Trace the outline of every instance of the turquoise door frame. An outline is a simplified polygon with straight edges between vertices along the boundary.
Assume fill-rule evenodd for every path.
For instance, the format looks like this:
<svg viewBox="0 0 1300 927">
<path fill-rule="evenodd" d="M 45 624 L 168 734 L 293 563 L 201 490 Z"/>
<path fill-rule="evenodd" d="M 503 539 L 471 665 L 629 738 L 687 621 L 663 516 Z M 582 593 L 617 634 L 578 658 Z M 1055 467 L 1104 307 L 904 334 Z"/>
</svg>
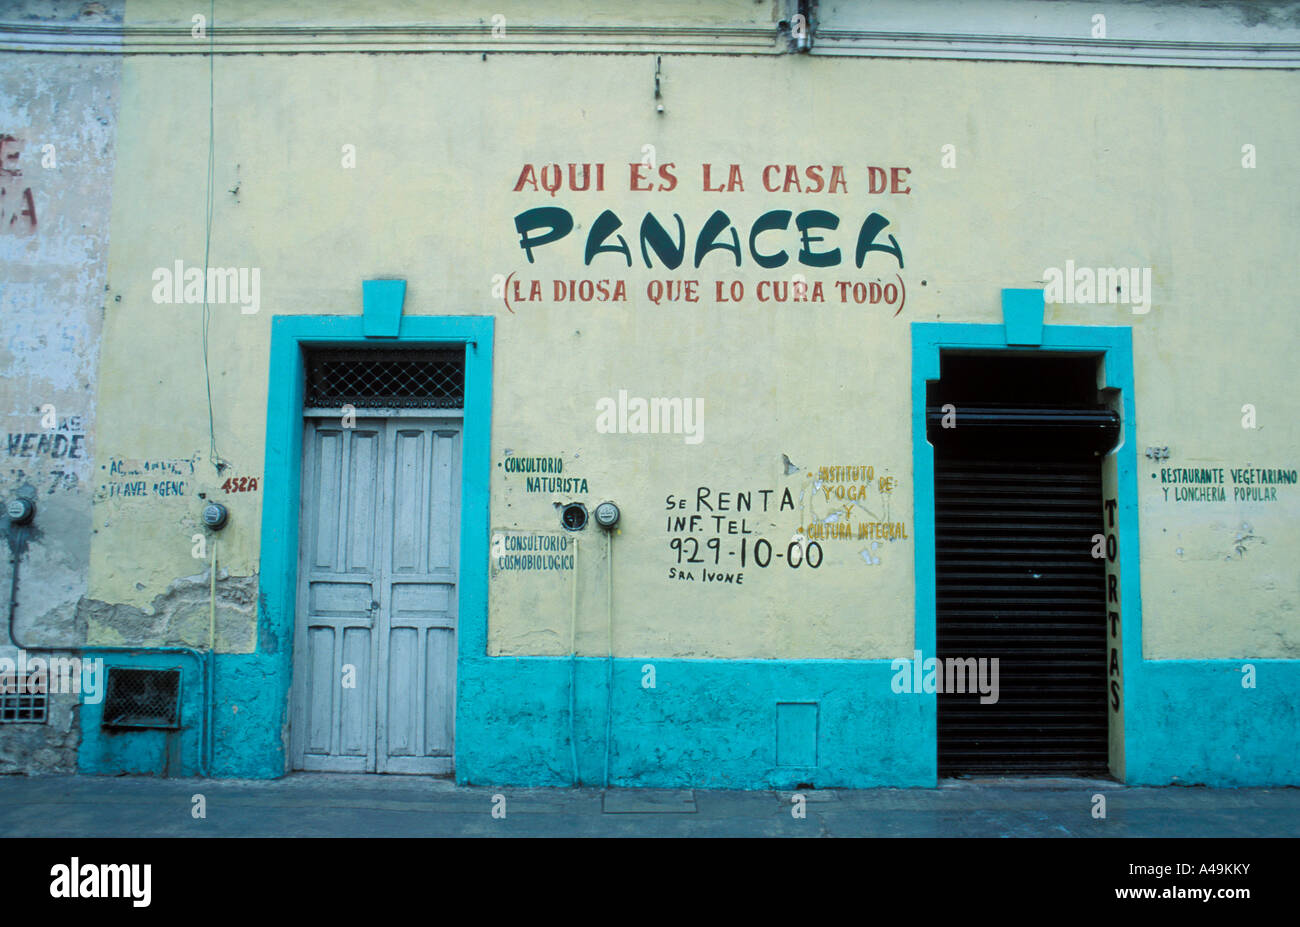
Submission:
<svg viewBox="0 0 1300 927">
<path fill-rule="evenodd" d="M 1122 653 L 1124 780 L 1131 785 L 1201 784 L 1213 786 L 1300 785 L 1300 660 L 1255 658 L 1245 654 L 1235 659 L 1145 659 L 1143 651 L 1143 612 L 1137 495 L 1138 472 L 1132 332 L 1130 327 L 1031 325 L 1027 302 L 1042 308 L 1042 291 L 1008 290 L 1003 292 L 1007 325 L 912 322 L 912 356 L 917 648 L 933 654 L 936 635 L 933 467 L 933 449 L 926 439 L 926 382 L 940 377 L 940 350 L 961 349 L 1042 352 L 1083 351 L 1103 354 L 1105 386 L 1121 391 L 1122 440 L 1116 451 Z M 1188 612 L 1167 616 L 1166 621 L 1190 620 L 1199 604 L 1193 600 L 1180 606 Z"/>
<path fill-rule="evenodd" d="M 916 649 L 932 657 L 936 652 L 935 516 L 934 511 L 934 448 L 927 440 L 926 383 L 940 378 L 940 353 L 944 350 L 972 350 L 1028 353 L 1083 352 L 1102 355 L 1106 387 L 1121 391 L 1121 441 L 1116 450 L 1119 582 L 1125 757 L 1127 761 L 1139 712 L 1133 711 L 1142 665 L 1142 625 L 1138 536 L 1136 421 L 1134 409 L 1131 329 L 1126 327 L 1074 326 L 1044 326 L 1026 333 L 1024 322 L 1008 313 L 1006 325 L 912 322 L 912 422 L 913 434 L 916 615 Z M 1031 291 L 1012 290 L 1003 307 L 1023 302 Z M 1040 320 L 1042 303 L 1040 292 L 1036 295 Z M 936 701 L 927 705 L 937 712 Z"/>
<path fill-rule="evenodd" d="M 258 653 L 250 655 L 225 655 L 218 661 L 230 664 L 218 680 L 218 698 L 224 683 L 248 688 L 229 690 L 228 700 L 240 704 L 240 731 L 217 729 L 218 755 L 229 754 L 213 775 L 249 775 L 251 769 L 286 771 L 288 699 L 292 678 L 292 659 L 297 578 L 303 407 L 305 380 L 303 346 L 376 345 L 377 339 L 366 339 L 363 316 L 346 316 L 278 316 L 272 317 L 261 541 Z M 486 652 L 491 408 L 494 318 L 467 316 L 403 316 L 399 335 L 377 342 L 401 347 L 465 345 L 465 366 L 459 579 L 458 666 Z M 224 721 L 230 714 L 219 700 L 217 715 Z M 457 729 L 464 702 L 457 691 Z"/>
</svg>

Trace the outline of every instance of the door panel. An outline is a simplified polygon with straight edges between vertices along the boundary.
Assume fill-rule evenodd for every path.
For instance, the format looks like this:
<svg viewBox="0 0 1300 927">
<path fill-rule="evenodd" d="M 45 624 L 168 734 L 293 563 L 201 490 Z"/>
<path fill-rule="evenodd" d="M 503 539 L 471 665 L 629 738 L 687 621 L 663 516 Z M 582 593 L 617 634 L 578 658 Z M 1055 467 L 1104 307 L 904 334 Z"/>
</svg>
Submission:
<svg viewBox="0 0 1300 927">
<path fill-rule="evenodd" d="M 369 700 L 366 687 L 359 682 L 354 688 L 340 688 L 339 693 L 341 701 L 340 752 L 351 756 L 365 756 L 368 752 L 369 738 L 373 730 L 369 714 Z M 343 664 L 358 668 L 358 675 L 371 664 L 372 633 L 370 628 L 354 627 L 343 629 Z"/>
<path fill-rule="evenodd" d="M 342 533 L 346 546 L 343 559 L 349 573 L 371 574 L 375 571 L 377 554 L 375 537 L 381 516 L 380 483 L 379 479 L 382 433 L 352 433 L 350 467 L 346 472 L 348 483 L 347 510 L 345 514 L 346 530 Z"/>
<path fill-rule="evenodd" d="M 455 633 L 457 612 L 456 573 L 459 514 L 460 429 L 458 421 L 358 420 L 355 428 L 344 429 L 326 421 L 307 423 L 304 444 L 300 585 L 295 657 L 294 767 L 304 769 L 425 773 L 451 772 L 454 747 Z"/>
<path fill-rule="evenodd" d="M 309 424 L 305 433 L 302 508 L 302 544 L 295 660 L 297 683 L 293 747 L 297 769 L 352 771 L 374 771 L 374 699 L 376 611 L 373 607 L 378 586 L 379 536 L 375 523 L 385 501 L 378 475 L 381 466 L 385 423 L 359 420 L 355 428 Z"/>
<path fill-rule="evenodd" d="M 379 767 L 381 771 L 441 773 L 452 769 L 455 662 L 445 657 L 454 653 L 456 617 L 455 552 L 458 531 L 459 427 L 397 420 L 389 423 L 395 505 L 389 548 L 391 566 L 385 575 L 384 601 L 387 633 L 380 662 L 387 670 L 379 691 L 386 693 L 386 712 L 379 724 Z"/>
</svg>

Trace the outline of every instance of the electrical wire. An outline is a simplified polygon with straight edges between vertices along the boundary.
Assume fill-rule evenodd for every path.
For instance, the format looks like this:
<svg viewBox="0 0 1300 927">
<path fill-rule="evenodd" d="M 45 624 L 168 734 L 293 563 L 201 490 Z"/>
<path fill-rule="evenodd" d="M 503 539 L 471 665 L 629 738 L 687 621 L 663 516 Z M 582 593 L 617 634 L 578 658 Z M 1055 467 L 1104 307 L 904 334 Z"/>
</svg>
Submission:
<svg viewBox="0 0 1300 927">
<path fill-rule="evenodd" d="M 207 666 L 205 717 L 207 764 L 210 770 L 215 751 L 215 740 L 213 736 L 212 711 L 215 700 L 215 596 L 217 561 L 217 539 L 214 535 L 211 540 L 212 546 L 212 554 L 210 584 L 210 612 Z"/>
<path fill-rule="evenodd" d="M 607 534 L 607 611 L 608 631 L 606 735 L 605 742 L 604 788 L 609 788 L 609 768 L 612 726 L 613 661 L 612 644 L 613 613 L 612 608 L 613 570 L 613 531 L 608 529 Z"/>
<path fill-rule="evenodd" d="M 208 650 L 215 653 L 215 595 L 217 560 L 217 539 L 212 537 L 212 554 L 210 572 L 210 597 Z"/>
<path fill-rule="evenodd" d="M 570 748 L 573 771 L 573 785 L 580 786 L 580 779 L 576 749 L 576 724 L 575 720 L 576 696 L 576 614 L 579 560 L 578 538 L 574 538 L 574 562 L 571 609 L 571 650 L 569 692 L 569 720 Z"/>
<path fill-rule="evenodd" d="M 208 296 L 211 233 L 214 204 L 214 160 L 215 154 L 214 75 L 215 50 L 214 43 L 215 0 L 210 0 L 208 21 L 209 53 L 209 128 L 205 198 L 205 231 L 202 324 L 202 348 L 209 423 L 210 457 L 219 477 L 226 466 L 217 449 L 209 363 L 209 331 L 211 312 Z M 216 541 L 214 537 L 211 585 L 209 646 L 207 657 L 206 703 L 205 708 L 206 773 L 210 774 L 215 747 L 211 717 L 214 700 L 215 672 L 215 601 Z"/>
<path fill-rule="evenodd" d="M 208 410 L 210 439 L 210 456 L 219 476 L 226 466 L 217 449 L 209 365 L 209 330 L 211 311 L 208 299 L 208 284 L 211 234 L 214 202 L 214 154 L 215 150 L 214 115 L 214 38 L 215 0 L 210 0 L 210 11 L 207 24 L 209 41 L 209 127 L 205 211 L 205 236 L 202 323 L 202 338 L 203 358 Z"/>
</svg>

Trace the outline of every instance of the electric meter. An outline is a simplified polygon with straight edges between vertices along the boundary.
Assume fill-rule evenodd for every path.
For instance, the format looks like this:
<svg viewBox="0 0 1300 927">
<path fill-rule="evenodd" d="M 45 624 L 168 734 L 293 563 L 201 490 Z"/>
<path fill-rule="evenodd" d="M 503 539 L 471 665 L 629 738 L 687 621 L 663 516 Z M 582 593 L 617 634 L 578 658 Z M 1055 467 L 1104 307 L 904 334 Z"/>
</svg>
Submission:
<svg viewBox="0 0 1300 927">
<path fill-rule="evenodd" d="M 202 518 L 205 525 L 213 530 L 219 530 L 224 527 L 228 519 L 228 511 L 226 507 L 219 503 L 208 503 L 203 510 Z"/>
<path fill-rule="evenodd" d="M 614 503 L 607 501 L 601 503 L 596 507 L 594 515 L 597 522 L 601 527 L 608 529 L 612 528 L 618 523 L 620 516 L 620 510 Z"/>
<path fill-rule="evenodd" d="M 33 519 L 35 511 L 34 501 L 23 498 L 14 498 L 7 503 L 6 511 L 11 523 L 19 525 L 27 524 Z"/>
</svg>

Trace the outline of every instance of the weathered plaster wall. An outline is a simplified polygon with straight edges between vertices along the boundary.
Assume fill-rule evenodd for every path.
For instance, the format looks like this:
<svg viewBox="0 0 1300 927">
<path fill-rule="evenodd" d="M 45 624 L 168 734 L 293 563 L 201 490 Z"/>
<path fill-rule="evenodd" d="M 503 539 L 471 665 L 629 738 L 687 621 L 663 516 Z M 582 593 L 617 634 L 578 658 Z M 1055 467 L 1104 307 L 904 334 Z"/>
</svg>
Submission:
<svg viewBox="0 0 1300 927">
<path fill-rule="evenodd" d="M 1282 389 L 1295 339 L 1285 308 L 1293 276 L 1284 229 L 1296 210 L 1271 158 L 1294 142 L 1292 124 L 1273 115 L 1295 102 L 1289 73 L 1049 67 L 1016 64 L 690 58 L 666 62 L 665 115 L 651 105 L 651 60 L 591 57 L 536 81 L 536 58 L 225 58 L 217 61 L 217 188 L 213 264 L 261 268 L 261 311 L 216 306 L 210 335 L 218 445 L 242 475 L 257 476 L 265 395 L 266 327 L 273 313 L 356 312 L 361 277 L 406 276 L 406 313 L 492 313 L 498 316 L 498 399 L 494 414 L 493 529 L 557 534 L 556 500 L 616 498 L 625 512 L 615 560 L 616 652 L 645 657 L 893 657 L 911 651 L 911 541 L 825 541 L 821 569 L 746 571 L 744 587 L 669 580 L 668 494 L 696 509 L 697 492 L 770 491 L 774 509 L 788 487 L 795 505 L 747 523 L 782 550 L 799 529 L 844 507 L 814 485 L 821 466 L 860 465 L 897 480 L 888 500 L 873 486 L 866 509 L 910 525 L 907 320 L 1000 321 L 999 286 L 1042 286 L 1046 267 L 1152 267 L 1152 308 L 1141 316 L 1125 305 L 1049 306 L 1047 322 L 1134 326 L 1140 443 L 1171 447 L 1170 465 L 1294 467 L 1298 450 L 1286 429 L 1298 400 Z M 156 107 L 162 86 L 177 99 L 203 100 L 207 71 L 200 57 L 131 59 L 123 142 L 133 167 L 116 200 L 109 352 L 128 360 L 104 370 L 101 418 L 106 454 L 189 457 L 208 437 L 196 306 L 154 304 L 152 270 L 202 260 L 202 223 L 177 211 L 160 220 L 147 203 L 191 199 L 204 183 L 204 158 L 176 158 L 151 138 L 204 138 L 204 107 Z M 1174 503 L 1147 474 L 1141 498 L 1148 657 L 1294 657 L 1292 606 L 1299 592 L 1285 553 L 1296 546 L 1298 487 L 1279 487 L 1276 502 Z M 689 272 L 644 269 L 634 235 L 641 214 L 682 215 L 691 241 L 713 209 L 724 209 L 745 232 L 759 213 L 776 208 L 834 210 L 849 231 L 833 243 L 851 249 L 857 225 L 873 209 L 885 214 L 905 256 L 906 309 L 839 303 L 834 280 L 889 281 L 899 269 L 890 255 L 869 255 L 867 267 L 759 269 L 717 253 Z M 177 576 L 189 575 L 197 491 L 216 492 L 221 479 L 201 462 L 184 497 L 122 500 L 134 515 L 100 530 L 92 557 L 93 597 L 144 606 Z M 555 654 L 568 651 L 569 573 L 495 576 L 489 652 Z M 600 434 L 597 401 L 630 396 L 704 399 L 702 443 L 674 435 Z M 604 648 L 603 543 L 589 533 L 580 550 L 580 650 Z M 512 192 L 524 164 L 606 162 L 606 192 Z M 761 188 L 764 164 L 846 164 L 848 194 L 771 194 Z M 566 207 L 581 227 L 526 262 L 512 220 L 540 204 Z M 258 493 L 230 496 L 234 520 L 222 539 L 223 561 L 236 577 L 254 573 Z M 588 491 L 527 492 L 524 475 L 504 472 L 507 457 L 561 457 L 564 475 L 585 479 Z M 620 215 L 636 261 L 605 254 L 582 266 L 584 232 L 604 208 Z M 644 144 L 677 166 L 674 192 L 629 193 L 626 162 L 640 160 Z M 825 303 L 758 304 L 756 285 L 798 271 L 827 288 Z M 554 280 L 625 279 L 627 302 L 554 302 Z M 701 303 L 652 305 L 645 285 L 662 278 L 700 278 Z M 910 194 L 867 194 L 867 165 L 908 166 Z M 743 169 L 745 192 L 701 193 L 702 164 Z M 511 284 L 539 279 L 545 298 L 503 305 L 492 278 L 514 274 Z M 750 295 L 740 304 L 714 302 L 714 285 L 737 280 Z M 729 108 L 709 89 L 739 82 L 751 92 Z M 873 97 L 864 123 L 859 96 L 835 88 L 890 86 Z M 1243 169 L 1239 148 L 1249 141 L 1263 154 L 1259 168 Z M 1242 429 L 1240 407 L 1256 405 L 1260 428 Z M 939 166 L 944 144 L 956 146 L 956 168 Z M 1241 523 L 1259 540 L 1236 551 Z M 344 167 L 344 145 L 356 145 L 356 168 Z M 765 239 L 796 248 L 797 232 Z"/>
<path fill-rule="evenodd" d="M 31 56 L 0 54 L 0 371 L 0 441 L 0 498 L 26 497 L 36 501 L 37 513 L 25 553 L 21 558 L 15 623 L 17 638 L 28 646 L 77 645 L 85 639 L 86 617 L 79 608 L 87 589 L 95 477 L 94 434 L 101 328 L 106 308 L 105 286 L 122 59 L 115 56 Z M 0 772 L 70 770 L 76 767 L 78 699 L 75 694 L 51 694 L 49 723 L 0 726 Z M 76 22 L 111 29 L 121 21 L 123 2 L 95 4 L 23 3 L 3 15 L 26 22 Z M 13 545 L 6 545 L 0 571 L 7 623 Z M 6 631 L 0 639 L 0 656 L 17 658 Z M 6 516 L 0 511 L 0 534 L 12 535 Z"/>
<path fill-rule="evenodd" d="M 483 58 L 220 58 L 217 63 L 218 166 L 213 264 L 261 269 L 261 311 L 216 307 L 211 334 L 217 438 L 242 475 L 259 476 L 270 315 L 357 313 L 360 278 L 406 277 L 408 315 L 490 313 L 497 318 L 491 526 L 494 539 L 560 537 L 556 502 L 617 500 L 625 516 L 615 540 L 613 652 L 624 659 L 661 661 L 690 722 L 668 740 L 672 773 L 634 772 L 655 753 L 626 730 L 656 716 L 631 664 L 618 664 L 620 781 L 667 784 L 674 776 L 738 784 L 764 778 L 743 758 L 732 775 L 710 780 L 685 730 L 737 729 L 735 705 L 704 700 L 711 663 L 674 676 L 677 659 L 887 659 L 912 655 L 915 593 L 912 523 L 909 321 L 1000 322 L 1000 287 L 1043 287 L 1051 267 L 1151 267 L 1150 311 L 1119 304 L 1049 306 L 1047 323 L 1133 326 L 1139 444 L 1171 447 L 1166 465 L 1292 467 L 1300 454 L 1283 424 L 1296 416 L 1296 398 L 1282 390 L 1296 337 L 1284 314 L 1295 272 L 1285 257 L 1296 204 L 1274 162 L 1243 168 L 1241 145 L 1279 154 L 1295 143 L 1293 123 L 1275 117 L 1295 102 L 1291 74 L 906 61 L 672 58 L 663 64 L 663 115 L 654 110 L 651 58 L 546 59 L 492 55 Z M 203 184 L 203 160 L 173 158 L 149 146 L 153 136 L 203 138 L 203 109 L 151 107 L 160 90 L 201 101 L 207 76 L 201 58 L 131 60 L 128 97 L 139 120 L 122 134 L 140 171 L 120 179 L 111 287 L 123 302 L 105 337 L 112 353 L 136 358 L 142 332 L 154 367 L 143 383 L 132 363 L 105 372 L 104 440 L 120 455 L 184 456 L 203 444 L 207 426 L 200 366 L 178 345 L 197 344 L 197 307 L 154 304 L 152 270 L 201 258 L 199 225 L 170 216 L 164 235 L 139 209 L 145 192 L 182 201 Z M 1274 502 L 1166 503 L 1154 460 L 1139 489 L 1145 655 L 1149 658 L 1292 658 L 1297 487 L 1281 486 Z M 513 660 L 465 671 L 459 744 L 462 775 L 480 781 L 565 776 L 565 666 L 551 663 L 531 713 Z M 195 499 L 153 499 L 100 535 L 92 558 L 97 598 L 147 602 L 186 571 Z M 851 250 L 857 227 L 872 210 L 887 216 L 906 261 L 871 254 L 865 267 L 757 269 L 746 247 L 749 222 L 774 208 L 832 210 L 844 225 L 832 244 Z M 493 557 L 486 653 L 509 658 L 568 651 L 573 570 L 514 571 Z M 900 523 L 909 537 L 891 541 L 823 540 L 821 566 L 745 568 L 743 584 L 701 582 L 703 565 L 678 581 L 674 538 L 719 539 L 723 570 L 760 536 L 782 553 L 799 531 L 836 515 L 852 523 Z M 715 208 L 740 226 L 742 267 L 723 252 L 673 272 L 645 269 L 634 235 L 643 212 L 682 216 L 689 244 Z M 702 437 L 601 433 L 598 402 L 626 395 L 704 400 Z M 885 721 L 923 737 L 891 714 L 824 703 L 825 737 L 876 758 L 826 765 L 821 781 L 888 782 L 879 758 Z M 607 646 L 605 539 L 589 529 L 577 546 L 578 652 L 601 655 Z M 846 194 L 767 193 L 761 171 L 770 163 L 845 165 Z M 604 192 L 513 190 L 526 164 L 605 163 Z M 235 519 L 221 540 L 233 575 L 255 572 L 258 493 L 231 496 Z M 513 219 L 528 208 L 553 205 L 570 210 L 576 229 L 526 260 Z M 700 508 L 700 487 L 711 495 L 770 492 L 767 512 L 738 513 L 751 535 L 731 535 Z M 816 481 L 828 466 L 872 467 L 868 501 L 851 511 Z M 586 233 L 604 208 L 620 216 L 634 258 L 582 255 Z M 897 275 L 908 291 L 906 308 L 840 302 L 834 281 L 889 282 Z M 521 759 L 502 769 L 489 746 L 528 727 L 551 751 L 545 775 Z M 757 303 L 757 285 L 799 273 L 824 286 L 825 302 Z M 627 169 L 647 148 L 679 178 L 674 191 L 630 192 Z M 556 301 L 555 280 L 625 280 L 627 301 Z M 1273 744 L 1253 769 L 1225 756 L 1204 768 L 1233 781 L 1289 775 Z M 508 460 L 559 459 L 561 488 L 533 491 Z M 700 303 L 651 302 L 652 281 L 700 279 Z M 871 166 L 906 167 L 908 194 L 868 192 Z M 1269 542 L 1238 552 L 1223 531 L 1240 519 Z M 756 703 L 741 742 L 771 745 L 768 716 Z M 1152 708 L 1150 736 L 1187 735 L 1179 715 Z M 703 164 L 717 187 L 735 163 L 744 177 L 744 191 L 703 192 Z M 582 712 L 599 737 L 603 690 L 583 689 Z M 1262 715 L 1286 730 L 1284 680 Z M 1160 782 L 1174 767 L 1137 759 L 1133 775 Z M 798 250 L 798 233 L 767 232 L 768 249 Z M 672 529 L 669 515 L 702 514 L 709 529 Z M 1254 402 L 1262 428 L 1242 429 L 1240 406 Z M 741 302 L 718 301 L 717 283 L 745 287 Z M 1152 707 L 1178 695 L 1153 686 L 1144 696 Z M 197 486 L 215 492 L 217 476 L 200 465 Z M 139 547 L 153 552 L 135 590 Z M 720 92 L 726 85 L 749 88 L 739 101 Z M 1175 549 L 1201 556 L 1193 572 Z M 903 778 L 925 782 L 925 762 Z M 856 733 L 848 718 L 876 718 Z M 772 697 L 800 688 L 786 678 Z"/>
</svg>

